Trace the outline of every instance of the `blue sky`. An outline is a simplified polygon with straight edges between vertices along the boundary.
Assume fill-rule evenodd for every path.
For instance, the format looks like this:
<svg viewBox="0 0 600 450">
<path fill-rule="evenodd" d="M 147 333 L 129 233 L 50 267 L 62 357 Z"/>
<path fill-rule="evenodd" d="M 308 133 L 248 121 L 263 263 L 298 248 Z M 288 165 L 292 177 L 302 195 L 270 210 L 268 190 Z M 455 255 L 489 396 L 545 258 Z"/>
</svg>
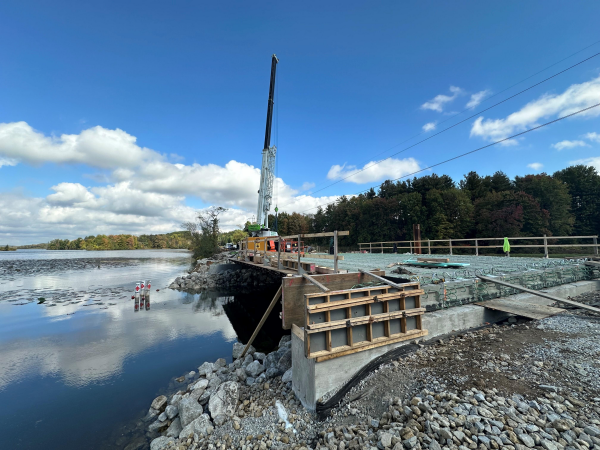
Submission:
<svg viewBox="0 0 600 450">
<path fill-rule="evenodd" d="M 160 232 L 175 230 L 198 209 L 215 204 L 231 207 L 223 221 L 232 228 L 255 214 L 267 101 L 271 53 L 278 54 L 277 91 L 272 144 L 278 145 L 278 203 L 281 210 L 300 211 L 427 166 L 600 101 L 600 56 L 595 58 L 491 110 L 466 123 L 324 190 L 319 190 L 371 161 L 382 159 L 412 143 L 398 144 L 422 132 L 424 137 L 600 51 L 597 19 L 600 9 L 598 2 L 326 2 L 259 2 L 107 2 L 99 3 L 5 1 L 0 4 L 0 91 L 0 243 L 29 243 L 90 234 Z M 434 169 L 458 179 L 472 169 L 484 175 L 500 170 L 511 176 L 560 170 L 577 160 L 600 168 L 599 107 L 586 115 L 568 119 L 505 145 L 500 145 Z M 485 99 L 588 46 L 585 50 L 492 99 Z M 479 94 L 484 102 L 454 119 L 451 115 L 464 109 Z"/>
</svg>

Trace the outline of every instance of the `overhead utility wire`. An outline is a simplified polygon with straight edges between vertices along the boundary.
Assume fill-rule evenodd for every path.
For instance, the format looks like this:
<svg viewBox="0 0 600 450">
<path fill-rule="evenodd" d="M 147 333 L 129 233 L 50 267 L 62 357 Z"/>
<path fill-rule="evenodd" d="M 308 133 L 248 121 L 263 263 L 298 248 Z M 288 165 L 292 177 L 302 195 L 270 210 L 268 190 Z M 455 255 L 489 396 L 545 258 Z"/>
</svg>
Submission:
<svg viewBox="0 0 600 450">
<path fill-rule="evenodd" d="M 600 102 L 596 104 L 588 107 L 567 115 L 529 129 L 478 148 L 451 158 L 429 166 L 414 172 L 410 173 L 398 178 L 385 181 L 396 181 L 419 173 L 460 158 L 466 156 L 508 140 L 521 136 L 525 134 L 539 129 L 589 110 L 594 108 L 600 106 Z M 301 212 L 303 213 L 307 211 L 334 203 L 333 201 L 328 203 L 321 204 Z M 356 193 L 356 195 L 366 192 L 376 187 L 381 187 L 385 182 L 378 185 Z"/>
<path fill-rule="evenodd" d="M 394 156 L 404 152 L 457 126 L 515 97 L 532 89 L 537 86 L 593 58 L 600 55 L 600 52 L 599 52 L 553 75 L 531 86 L 526 88 L 515 94 L 488 107 L 450 126 L 395 153 L 386 158 L 376 162 L 352 173 L 318 190 L 312 192 L 313 196 L 316 193 L 328 188 L 381 163 L 390 159 Z"/>
<path fill-rule="evenodd" d="M 481 103 L 487 102 L 493 98 L 520 84 L 558 64 L 574 56 L 599 43 L 599 40 L 570 55 L 523 79 L 483 100 Z M 372 156 L 379 156 L 413 139 L 426 133 L 423 131 L 385 150 Z M 454 114 L 448 118 L 438 123 L 441 124 L 453 119 L 458 116 L 469 110 L 472 110 L 475 106 L 469 108 L 465 108 L 464 110 Z M 350 175 L 352 176 L 359 172 L 357 172 Z M 332 185 L 327 185 L 324 189 Z"/>
</svg>

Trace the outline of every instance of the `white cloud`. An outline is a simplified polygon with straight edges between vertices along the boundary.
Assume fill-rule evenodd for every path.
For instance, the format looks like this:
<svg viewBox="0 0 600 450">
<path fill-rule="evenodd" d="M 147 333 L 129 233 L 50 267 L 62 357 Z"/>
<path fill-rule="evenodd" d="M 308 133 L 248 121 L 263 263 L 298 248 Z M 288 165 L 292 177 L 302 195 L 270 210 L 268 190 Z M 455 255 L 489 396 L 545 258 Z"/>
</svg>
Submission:
<svg viewBox="0 0 600 450">
<path fill-rule="evenodd" d="M 199 198 L 204 206 L 217 205 L 229 208 L 221 217 L 221 225 L 224 230 L 234 229 L 256 214 L 260 169 L 248 164 L 233 160 L 222 166 L 211 164 L 175 164 L 168 162 L 157 152 L 137 146 L 135 137 L 121 130 L 107 130 L 98 126 L 76 135 L 64 135 L 57 139 L 39 133 L 23 122 L 9 124 L 0 124 L 0 155 L 6 154 L 12 163 L 12 157 L 26 163 L 39 164 L 46 162 L 81 163 L 100 168 L 112 168 L 109 179 L 101 174 L 87 176 L 104 185 L 88 188 L 79 183 L 62 182 L 50 188 L 53 192 L 45 198 L 31 198 L 19 193 L 0 193 L 0 240 L 16 244 L 44 242 L 56 238 L 72 238 L 94 234 L 133 234 L 162 233 L 178 230 L 182 222 L 194 219 L 198 209 L 186 205 L 186 197 Z M 303 212 L 316 206 L 336 200 L 337 196 L 315 197 L 300 194 L 278 177 L 274 182 L 276 186 L 272 207 L 279 206 L 280 211 Z M 310 189 L 310 183 L 302 186 Z"/>
<path fill-rule="evenodd" d="M 589 145 L 584 142 L 585 141 L 578 140 L 572 141 L 566 140 L 564 140 L 559 142 L 552 145 L 552 147 L 560 151 L 564 149 L 569 149 L 577 147 L 584 147 Z"/>
<path fill-rule="evenodd" d="M 543 167 L 543 164 L 538 162 L 534 162 L 536 163 L 531 163 L 526 166 L 536 171 L 540 171 Z"/>
<path fill-rule="evenodd" d="M 595 132 L 591 132 L 586 134 L 585 133 L 584 137 L 589 140 L 595 142 L 600 143 L 600 134 L 599 134 Z"/>
<path fill-rule="evenodd" d="M 420 166 L 414 158 L 399 159 L 393 159 L 386 160 L 382 163 L 370 162 L 361 169 L 356 168 L 356 166 L 345 166 L 335 165 L 331 167 L 326 178 L 333 180 L 350 177 L 343 181 L 360 184 L 377 181 L 387 178 L 394 179 L 401 177 L 416 171 L 420 170 Z"/>
<path fill-rule="evenodd" d="M 56 192 L 48 196 L 47 201 L 52 204 L 72 205 L 73 204 L 93 200 L 94 196 L 82 185 L 78 183 L 70 183 L 64 182 L 50 188 Z"/>
<path fill-rule="evenodd" d="M 563 94 L 546 94 L 526 105 L 518 111 L 509 115 L 504 119 L 485 119 L 479 116 L 473 124 L 470 135 L 480 137 L 489 141 L 499 140 L 537 125 L 537 121 L 541 119 L 567 115 L 600 102 L 600 76 L 585 83 L 571 85 Z M 578 117 L 591 117 L 600 115 L 600 106 L 578 115 Z"/>
<path fill-rule="evenodd" d="M 162 156 L 150 149 L 139 147 L 136 143 L 136 137 L 132 136 L 120 129 L 111 130 L 98 126 L 84 130 L 79 134 L 64 134 L 59 137 L 53 137 L 47 136 L 35 130 L 25 122 L 14 122 L 10 123 L 0 123 L 0 156 L 35 165 L 39 165 L 47 162 L 77 164 L 84 164 L 94 167 L 103 168 L 134 167 L 147 160 L 161 160 Z"/>
<path fill-rule="evenodd" d="M 483 99 L 491 94 L 491 90 L 484 90 L 476 93 L 472 94 L 469 101 L 466 105 L 466 108 L 473 108 L 479 105 L 483 100 Z"/>
<path fill-rule="evenodd" d="M 299 190 L 304 191 L 311 189 L 315 187 L 315 183 L 311 182 L 304 182 Z"/>
<path fill-rule="evenodd" d="M 436 129 L 436 122 L 428 122 L 430 123 L 426 123 L 422 128 L 424 132 L 428 132 Z"/>
<path fill-rule="evenodd" d="M 452 86 L 449 88 L 453 95 L 450 96 L 442 94 L 438 95 L 431 100 L 421 105 L 421 109 L 437 111 L 438 112 L 442 112 L 445 105 L 453 101 L 456 97 L 462 93 L 462 89 L 458 87 Z"/>
<path fill-rule="evenodd" d="M 600 171 L 600 157 L 591 157 L 589 158 L 581 159 L 572 161 L 568 164 L 573 165 L 581 165 L 591 166 L 595 168 L 599 173 Z"/>
<path fill-rule="evenodd" d="M 14 166 L 18 164 L 18 162 L 16 159 L 8 158 L 4 158 L 0 157 L 0 167 L 5 166 Z"/>
</svg>

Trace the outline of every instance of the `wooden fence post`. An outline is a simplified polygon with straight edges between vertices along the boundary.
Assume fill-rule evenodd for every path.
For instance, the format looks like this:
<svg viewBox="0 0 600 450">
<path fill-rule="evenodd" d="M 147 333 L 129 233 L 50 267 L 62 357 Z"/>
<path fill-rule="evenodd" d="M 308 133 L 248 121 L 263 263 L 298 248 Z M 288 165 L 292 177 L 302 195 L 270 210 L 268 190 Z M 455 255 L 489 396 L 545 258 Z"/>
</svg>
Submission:
<svg viewBox="0 0 600 450">
<path fill-rule="evenodd" d="M 338 253 L 338 232 L 336 229 L 334 232 L 334 272 L 338 274 L 338 259 L 337 261 Z"/>
<path fill-rule="evenodd" d="M 453 240 L 449 239 L 449 251 L 450 255 L 453 255 L 452 245 L 452 241 Z"/>
<path fill-rule="evenodd" d="M 543 238 L 544 244 L 544 258 L 549 258 L 548 247 L 546 234 L 545 233 Z"/>
<path fill-rule="evenodd" d="M 430 239 L 428 239 L 428 254 L 431 255 L 431 252 Z"/>
<path fill-rule="evenodd" d="M 594 236 L 593 239 L 593 243 L 595 247 L 594 248 L 594 252 L 595 256 L 597 256 L 599 255 L 598 250 L 597 236 Z"/>
<path fill-rule="evenodd" d="M 475 242 L 476 252 L 476 256 L 479 256 L 479 252 L 478 241 L 476 238 Z"/>
</svg>

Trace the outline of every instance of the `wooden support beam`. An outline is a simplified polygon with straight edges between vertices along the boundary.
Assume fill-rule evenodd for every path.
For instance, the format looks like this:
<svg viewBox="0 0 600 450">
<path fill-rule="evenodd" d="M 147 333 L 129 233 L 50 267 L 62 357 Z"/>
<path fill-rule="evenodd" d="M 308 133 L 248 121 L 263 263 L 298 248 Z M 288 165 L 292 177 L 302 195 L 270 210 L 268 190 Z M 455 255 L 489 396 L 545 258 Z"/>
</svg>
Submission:
<svg viewBox="0 0 600 450">
<path fill-rule="evenodd" d="M 362 269 L 358 269 L 362 274 L 371 276 L 372 277 L 391 286 L 401 290 L 403 289 L 403 286 L 397 284 L 382 277 L 369 272 Z"/>
<path fill-rule="evenodd" d="M 600 308 L 593 307 L 585 304 L 570 300 L 560 298 L 546 293 L 525 288 L 521 286 L 516 285 L 492 278 L 484 276 L 478 276 L 482 281 L 490 282 L 529 293 L 558 302 L 560 302 L 578 307 L 584 309 L 598 313 L 600 313 Z"/>
<path fill-rule="evenodd" d="M 414 329 L 389 338 L 383 337 L 377 338 L 372 342 L 366 341 L 349 346 L 345 346 L 337 348 L 334 353 L 325 351 L 312 353 L 308 358 L 314 358 L 317 363 L 365 350 L 376 348 L 380 346 L 387 345 L 398 342 L 422 337 L 427 335 L 429 331 L 425 330 Z"/>
<path fill-rule="evenodd" d="M 449 258 L 417 258 L 417 262 L 429 262 L 442 263 L 446 263 L 450 262 Z"/>
<path fill-rule="evenodd" d="M 302 276 L 304 278 L 320 289 L 324 292 L 328 292 L 331 290 L 326 287 L 310 276 L 305 273 L 303 273 Z"/>
<path fill-rule="evenodd" d="M 420 289 L 412 290 L 382 294 L 371 296 L 349 298 L 345 299 L 325 302 L 311 305 L 307 305 L 307 311 L 311 314 L 321 311 L 331 310 L 354 306 L 379 302 L 386 302 L 390 300 L 401 299 L 422 295 L 424 295 L 424 290 Z M 314 297 L 316 295 L 312 294 L 310 295 Z"/>
<path fill-rule="evenodd" d="M 264 314 L 262 318 L 251 337 L 243 351 L 240 358 L 244 357 L 249 347 L 252 343 L 258 334 L 260 330 L 266 321 L 269 315 L 273 309 L 277 301 L 281 297 L 282 291 L 282 286 L 281 284 L 278 290 L 267 309 Z"/>
<path fill-rule="evenodd" d="M 372 314 L 353 318 L 334 321 L 330 321 L 314 324 L 308 324 L 306 327 L 306 333 L 311 334 L 336 329 L 351 327 L 396 319 L 405 317 L 409 317 L 417 315 L 421 315 L 425 312 L 425 308 L 416 308 L 412 309 L 376 314 Z M 370 302 L 365 305 L 370 307 Z"/>
<path fill-rule="evenodd" d="M 291 236 L 285 236 L 281 238 L 283 239 L 295 239 L 299 237 L 302 238 L 323 237 L 330 237 L 334 236 L 334 232 L 322 232 L 324 233 L 319 233 L 303 234 Z M 338 236 L 347 236 L 350 234 L 349 231 L 337 231 Z"/>
</svg>

